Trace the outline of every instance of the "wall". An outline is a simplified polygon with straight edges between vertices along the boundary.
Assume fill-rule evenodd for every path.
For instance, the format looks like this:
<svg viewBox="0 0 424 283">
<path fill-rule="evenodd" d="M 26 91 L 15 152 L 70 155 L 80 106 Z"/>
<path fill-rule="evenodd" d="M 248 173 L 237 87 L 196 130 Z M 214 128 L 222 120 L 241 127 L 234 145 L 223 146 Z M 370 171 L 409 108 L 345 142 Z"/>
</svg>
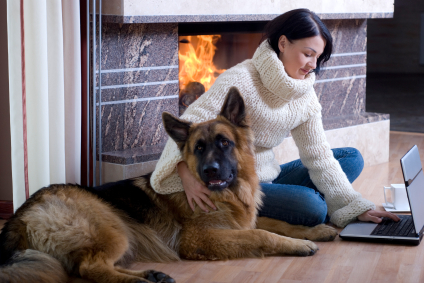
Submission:
<svg viewBox="0 0 424 283">
<path fill-rule="evenodd" d="M 12 190 L 11 153 L 10 134 L 9 97 L 8 66 L 8 53 L 7 30 L 7 17 L 6 0 L 0 0 L 0 134 L 0 178 L 1 182 L 0 191 L 0 200 L 7 200 L 12 201 L 13 197 Z"/>
<path fill-rule="evenodd" d="M 321 1 L 309 0 L 298 0 L 294 1 L 278 0 L 179 0 L 181 1 L 167 0 L 141 1 L 137 0 L 109 0 L 103 2 L 102 10 L 104 14 L 130 16 L 172 15 L 221 15 L 226 14 L 230 15 L 241 14 L 280 14 L 293 9 L 300 8 L 307 8 L 319 13 L 382 13 L 393 12 L 393 0 L 325 0 Z"/>
<path fill-rule="evenodd" d="M 391 19 L 368 19 L 368 47 L 367 51 L 368 55 L 367 70 L 368 73 L 424 73 L 424 65 L 419 65 L 420 37 L 420 21 L 421 13 L 424 13 L 424 0 L 395 0 L 395 6 L 394 17 Z"/>
</svg>

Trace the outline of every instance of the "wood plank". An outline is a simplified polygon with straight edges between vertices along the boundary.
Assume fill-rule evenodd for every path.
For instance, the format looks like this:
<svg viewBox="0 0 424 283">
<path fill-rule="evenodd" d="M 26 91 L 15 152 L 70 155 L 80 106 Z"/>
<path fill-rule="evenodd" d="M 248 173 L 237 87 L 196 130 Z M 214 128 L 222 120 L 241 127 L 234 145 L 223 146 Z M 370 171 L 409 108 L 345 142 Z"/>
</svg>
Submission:
<svg viewBox="0 0 424 283">
<path fill-rule="evenodd" d="M 325 283 L 334 283 L 347 282 L 352 272 L 353 268 L 352 266 L 343 266 L 335 264 L 336 265 L 332 265 L 329 274 L 324 282 Z"/>
<path fill-rule="evenodd" d="M 371 282 L 389 282 L 396 278 L 400 268 L 402 255 L 406 247 L 402 246 L 391 245 L 389 246 L 384 246 L 383 250 L 380 255 L 379 260 L 375 268 L 380 272 L 374 272 Z"/>
<path fill-rule="evenodd" d="M 380 257 L 380 253 L 376 252 L 361 251 L 360 253 L 351 254 L 352 257 L 353 269 L 348 279 L 347 283 L 355 283 L 359 282 L 363 283 L 368 282 L 374 282 L 371 279 L 376 269 L 376 266 Z"/>
<path fill-rule="evenodd" d="M 232 282 L 233 283 L 256 283 L 258 278 L 261 274 L 260 272 L 246 271 L 242 271 L 236 276 Z"/>
<path fill-rule="evenodd" d="M 195 283 L 200 282 L 198 283 L 205 282 L 210 282 L 211 278 L 218 272 L 220 271 L 222 266 L 217 264 L 214 262 L 207 262 L 190 277 L 186 282 L 189 283 Z"/>
<path fill-rule="evenodd" d="M 226 282 L 232 282 L 243 269 L 244 268 L 239 266 L 235 266 L 223 265 L 218 271 L 211 279 L 212 282 L 217 282 L 215 283 L 221 282 L 225 283 Z"/>
<path fill-rule="evenodd" d="M 256 283 L 265 283 L 280 282 L 281 279 L 284 278 L 284 274 L 291 264 L 295 258 L 291 257 L 273 257 L 271 261 L 267 267 L 261 274 L 257 279 Z"/>
</svg>

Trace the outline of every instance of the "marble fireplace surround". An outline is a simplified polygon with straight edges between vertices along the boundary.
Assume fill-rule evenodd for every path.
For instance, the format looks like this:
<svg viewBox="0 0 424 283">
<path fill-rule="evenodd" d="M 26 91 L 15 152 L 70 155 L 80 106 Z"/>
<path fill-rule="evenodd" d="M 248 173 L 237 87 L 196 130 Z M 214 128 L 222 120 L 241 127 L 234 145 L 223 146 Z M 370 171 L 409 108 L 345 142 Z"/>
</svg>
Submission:
<svg viewBox="0 0 424 283">
<path fill-rule="evenodd" d="M 207 3 L 218 3 L 215 10 L 196 10 L 186 9 L 184 14 L 180 14 L 174 3 L 198 3 L 194 1 L 156 1 L 158 6 L 151 7 L 145 2 L 142 10 L 140 1 L 109 0 L 102 10 L 102 140 L 103 181 L 106 182 L 138 176 L 152 171 L 168 138 L 161 123 L 161 112 L 166 111 L 176 115 L 178 111 L 178 23 L 216 22 L 267 21 L 293 8 L 306 7 L 317 12 L 329 28 L 334 38 L 334 52 L 323 73 L 317 78 L 315 89 L 323 108 L 323 121 L 327 136 L 332 147 L 351 146 L 358 148 L 363 154 L 367 166 L 388 161 L 389 133 L 389 114 L 370 113 L 365 111 L 366 55 L 366 40 L 367 18 L 391 18 L 393 14 L 393 4 L 389 5 L 390 1 L 361 1 L 361 5 L 349 4 L 357 1 L 342 1 L 345 5 L 317 5 L 310 1 L 292 1 L 298 4 L 288 4 L 284 0 L 259 1 L 263 6 L 243 1 L 251 10 L 247 8 L 240 10 L 221 4 L 228 1 L 203 1 Z M 298 158 L 297 150 L 290 136 L 281 145 L 274 149 L 278 161 L 282 163 Z M 252 7 L 268 6 L 267 10 L 252 12 Z M 111 9 L 111 3 L 116 3 L 115 10 Z M 334 1 L 320 1 L 324 3 L 334 3 Z M 196 5 L 188 5 L 194 9 Z M 274 8 L 276 2 L 279 8 Z"/>
</svg>

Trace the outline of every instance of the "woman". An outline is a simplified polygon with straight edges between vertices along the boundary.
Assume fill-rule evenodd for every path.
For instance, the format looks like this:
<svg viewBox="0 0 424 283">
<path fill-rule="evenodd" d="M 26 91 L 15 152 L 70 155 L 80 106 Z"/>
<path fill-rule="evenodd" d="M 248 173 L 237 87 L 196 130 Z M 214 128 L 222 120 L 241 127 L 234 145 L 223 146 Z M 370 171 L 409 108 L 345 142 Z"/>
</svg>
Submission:
<svg viewBox="0 0 424 283">
<path fill-rule="evenodd" d="M 373 203 L 365 199 L 352 188 L 351 184 L 361 172 L 363 167 L 362 157 L 358 151 L 352 148 L 337 149 L 332 151 L 326 140 L 322 124 L 321 108 L 314 90 L 315 73 L 318 73 L 323 63 L 329 60 L 332 50 L 332 36 L 316 14 L 306 9 L 296 9 L 288 12 L 276 18 L 267 25 L 265 35 L 267 39 L 260 44 L 252 59 L 244 61 L 221 74 L 212 87 L 187 109 L 181 118 L 193 122 L 200 122 L 215 118 L 219 112 L 229 88 L 236 85 L 245 100 L 247 113 L 250 117 L 255 138 L 256 169 L 265 197 L 259 215 L 279 219 L 289 223 L 312 226 L 329 221 L 342 228 L 356 218 L 363 221 L 381 222 L 380 217 L 385 216 L 398 220 L 397 216 L 386 212 L 376 211 Z M 216 209 L 208 197 L 210 191 L 195 179 L 188 170 L 175 143 L 170 138 L 151 178 L 151 183 L 156 192 L 164 194 L 185 190 L 190 205 L 194 211 L 193 201 L 204 211 L 208 211 L 206 204 L 213 209 Z M 279 166 L 274 158 L 272 148 L 280 144 L 290 131 L 299 150 L 301 159 Z"/>
</svg>

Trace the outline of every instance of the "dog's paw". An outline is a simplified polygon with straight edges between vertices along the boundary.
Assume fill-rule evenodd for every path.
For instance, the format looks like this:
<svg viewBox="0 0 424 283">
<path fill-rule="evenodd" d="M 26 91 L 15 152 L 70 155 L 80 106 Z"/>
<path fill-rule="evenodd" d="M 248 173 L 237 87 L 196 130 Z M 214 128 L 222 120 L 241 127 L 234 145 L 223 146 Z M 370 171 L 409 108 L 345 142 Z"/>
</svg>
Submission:
<svg viewBox="0 0 424 283">
<path fill-rule="evenodd" d="M 311 241 L 307 240 L 292 239 L 294 240 L 292 251 L 291 250 L 290 254 L 301 256 L 310 256 L 315 254 L 319 249 L 317 245 Z"/>
<path fill-rule="evenodd" d="M 146 279 L 150 281 L 150 282 L 159 283 L 175 283 L 176 281 L 172 278 L 166 274 L 158 271 L 153 270 L 149 270 L 146 275 Z"/>
<path fill-rule="evenodd" d="M 332 227 L 325 224 L 320 224 L 310 229 L 306 239 L 314 241 L 330 241 L 334 240 L 338 233 L 336 229 Z"/>
</svg>

